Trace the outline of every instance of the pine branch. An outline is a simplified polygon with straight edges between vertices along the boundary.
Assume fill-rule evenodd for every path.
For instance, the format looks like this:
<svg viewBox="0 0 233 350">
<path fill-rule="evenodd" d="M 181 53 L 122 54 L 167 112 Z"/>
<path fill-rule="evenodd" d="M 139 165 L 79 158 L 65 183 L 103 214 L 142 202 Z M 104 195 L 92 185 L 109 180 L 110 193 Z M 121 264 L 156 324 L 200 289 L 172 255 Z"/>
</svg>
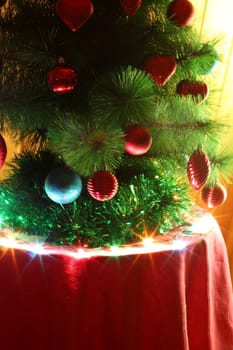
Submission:
<svg viewBox="0 0 233 350">
<path fill-rule="evenodd" d="M 142 71 L 129 66 L 125 68 L 121 67 L 117 71 L 105 74 L 98 79 L 90 93 L 90 105 L 91 111 L 97 118 L 101 118 L 103 120 L 113 121 L 113 120 L 123 126 L 132 123 L 139 123 L 146 122 L 154 112 L 155 103 L 154 92 L 154 84 L 150 77 Z"/>
<path fill-rule="evenodd" d="M 111 126 L 95 125 L 81 125 L 77 119 L 68 121 L 57 123 L 55 127 L 49 129 L 48 135 L 50 147 L 59 154 L 62 155 L 67 164 L 77 171 L 80 175 L 89 176 L 94 172 L 103 168 L 109 171 L 114 170 L 119 164 L 124 151 L 123 134 L 122 130 L 118 128 L 112 128 Z"/>
</svg>

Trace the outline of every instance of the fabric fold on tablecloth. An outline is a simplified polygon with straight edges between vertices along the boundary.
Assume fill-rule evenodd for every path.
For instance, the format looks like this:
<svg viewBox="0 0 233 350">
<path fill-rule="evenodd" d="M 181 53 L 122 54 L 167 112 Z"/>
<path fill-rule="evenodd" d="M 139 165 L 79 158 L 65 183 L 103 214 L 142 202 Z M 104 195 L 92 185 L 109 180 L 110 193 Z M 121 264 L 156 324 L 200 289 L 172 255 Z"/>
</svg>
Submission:
<svg viewBox="0 0 233 350">
<path fill-rule="evenodd" d="M 208 234 L 192 237 L 183 250 L 170 250 L 146 254 L 115 257 L 102 257 L 87 259 L 77 259 L 65 256 L 41 256 L 18 250 L 2 251 L 0 259 L 0 324 L 1 350 L 13 350 L 17 349 L 32 350 L 233 350 L 233 314 L 232 291 L 225 244 L 217 225 Z"/>
</svg>

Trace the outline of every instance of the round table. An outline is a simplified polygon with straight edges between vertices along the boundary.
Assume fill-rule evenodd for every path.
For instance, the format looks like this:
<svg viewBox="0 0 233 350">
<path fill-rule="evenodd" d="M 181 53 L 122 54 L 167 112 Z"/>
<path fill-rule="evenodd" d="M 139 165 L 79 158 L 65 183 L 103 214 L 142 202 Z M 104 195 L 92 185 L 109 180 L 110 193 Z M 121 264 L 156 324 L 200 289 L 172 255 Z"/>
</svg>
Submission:
<svg viewBox="0 0 233 350">
<path fill-rule="evenodd" d="M 174 231 L 171 238 L 157 239 L 150 244 L 138 245 L 109 250 L 88 250 L 44 248 L 9 242 L 3 234 L 0 243 L 1 247 L 0 256 L 0 312 L 1 350 L 13 350 L 17 349 L 32 350 L 205 350 L 233 350 L 233 311 L 232 290 L 227 255 L 224 241 L 218 225 L 211 215 L 202 211 L 195 228 L 195 220 L 191 226 Z"/>
</svg>

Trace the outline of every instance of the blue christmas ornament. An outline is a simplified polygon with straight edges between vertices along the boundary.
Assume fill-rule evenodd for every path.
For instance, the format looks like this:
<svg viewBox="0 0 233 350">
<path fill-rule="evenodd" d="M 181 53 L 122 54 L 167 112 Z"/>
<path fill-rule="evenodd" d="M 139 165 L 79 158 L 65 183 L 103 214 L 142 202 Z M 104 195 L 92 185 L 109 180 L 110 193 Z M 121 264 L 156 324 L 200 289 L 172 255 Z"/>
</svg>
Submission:
<svg viewBox="0 0 233 350">
<path fill-rule="evenodd" d="M 56 168 L 51 171 L 48 175 L 45 180 L 45 191 L 48 197 L 53 201 L 60 204 L 67 204 L 71 203 L 76 200 L 79 196 L 82 190 L 82 182 L 80 176 L 73 171 L 69 169 L 65 168 Z"/>
</svg>

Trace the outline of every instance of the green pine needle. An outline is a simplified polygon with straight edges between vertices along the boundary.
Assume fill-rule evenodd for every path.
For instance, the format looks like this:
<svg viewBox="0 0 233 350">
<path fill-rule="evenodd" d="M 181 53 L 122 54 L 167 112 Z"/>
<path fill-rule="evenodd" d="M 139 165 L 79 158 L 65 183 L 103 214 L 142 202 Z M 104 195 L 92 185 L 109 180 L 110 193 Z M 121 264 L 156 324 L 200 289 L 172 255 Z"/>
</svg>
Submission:
<svg viewBox="0 0 233 350">
<path fill-rule="evenodd" d="M 125 125 L 131 123 L 142 123 L 149 119 L 153 114 L 155 105 L 154 88 L 154 83 L 146 73 L 138 69 L 129 66 L 125 68 L 121 67 L 117 71 L 108 73 L 105 74 L 98 79 L 90 93 L 90 105 L 93 115 L 102 119 L 118 122 L 122 125 Z"/>
<path fill-rule="evenodd" d="M 122 176 L 119 177 L 119 191 L 112 200 L 101 203 L 92 199 L 87 193 L 85 181 L 83 179 L 83 190 L 80 196 L 75 202 L 65 206 L 61 206 L 48 199 L 43 188 L 45 176 L 53 167 L 58 166 L 59 160 L 53 155 L 47 152 L 39 154 L 26 153 L 22 156 L 15 159 L 12 165 L 10 179 L 0 184 L 0 208 L 2 224 L 33 236 L 43 236 L 45 241 L 66 245 L 79 243 L 93 247 L 110 246 L 114 244 L 122 244 L 138 241 L 138 235 L 142 236 L 151 231 L 154 235 L 158 232 L 166 234 L 172 227 L 183 223 L 184 216 L 190 208 L 190 201 L 187 188 L 181 181 L 176 179 L 174 169 L 162 166 L 158 162 L 152 168 L 152 163 L 147 168 L 146 177 L 143 173 L 132 176 L 130 182 L 121 180 Z M 125 163 L 125 171 L 127 177 L 130 172 L 133 162 Z"/>
<path fill-rule="evenodd" d="M 107 169 L 109 171 L 113 171 L 118 166 L 124 151 L 124 135 L 122 130 L 118 128 L 113 128 L 109 126 L 101 127 L 96 126 L 86 127 L 81 125 L 75 120 L 63 123 L 59 123 L 55 127 L 50 129 L 48 133 L 49 140 L 49 144 L 53 150 L 62 156 L 66 163 L 82 176 L 89 176 L 94 172 L 103 168 Z"/>
<path fill-rule="evenodd" d="M 209 138 L 215 145 L 218 143 L 219 135 L 222 130 L 223 126 L 218 122 L 210 119 L 202 105 L 197 106 L 192 98 L 182 98 L 179 96 L 165 97 L 161 102 L 164 107 L 163 114 L 155 113 L 153 124 L 150 129 L 153 139 L 152 147 L 150 153 L 161 157 L 169 155 L 182 155 L 185 153 L 191 153 L 196 148 L 198 144 L 204 144 Z"/>
<path fill-rule="evenodd" d="M 228 149 L 220 152 L 211 153 L 211 154 L 207 156 L 209 157 L 211 166 L 211 172 L 210 176 L 208 180 L 208 184 L 214 185 L 220 181 L 220 179 L 223 179 L 225 183 L 231 183 L 233 178 L 233 151 Z"/>
</svg>

